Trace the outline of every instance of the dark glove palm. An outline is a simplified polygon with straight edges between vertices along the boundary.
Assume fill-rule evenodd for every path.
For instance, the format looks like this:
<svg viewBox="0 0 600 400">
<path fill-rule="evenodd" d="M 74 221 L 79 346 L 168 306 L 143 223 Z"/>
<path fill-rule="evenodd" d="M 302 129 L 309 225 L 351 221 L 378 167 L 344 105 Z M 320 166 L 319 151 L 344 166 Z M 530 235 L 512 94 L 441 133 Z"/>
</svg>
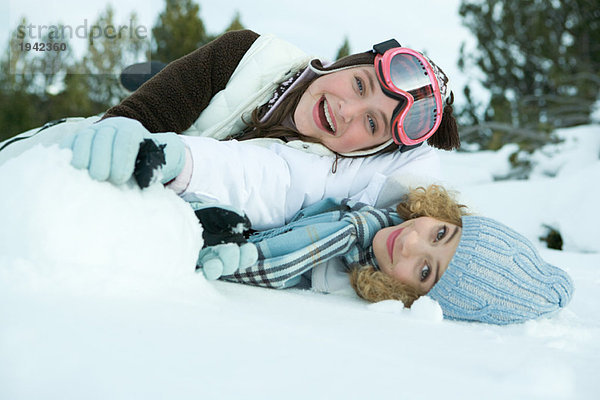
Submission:
<svg viewBox="0 0 600 400">
<path fill-rule="evenodd" d="M 251 226 L 250 222 L 246 215 L 229 207 L 219 206 L 207 206 L 195 211 L 196 216 L 203 227 L 203 233 L 204 247 L 212 246 L 225 243 L 235 243 L 240 244 L 246 242 L 245 232 L 249 230 Z"/>
</svg>

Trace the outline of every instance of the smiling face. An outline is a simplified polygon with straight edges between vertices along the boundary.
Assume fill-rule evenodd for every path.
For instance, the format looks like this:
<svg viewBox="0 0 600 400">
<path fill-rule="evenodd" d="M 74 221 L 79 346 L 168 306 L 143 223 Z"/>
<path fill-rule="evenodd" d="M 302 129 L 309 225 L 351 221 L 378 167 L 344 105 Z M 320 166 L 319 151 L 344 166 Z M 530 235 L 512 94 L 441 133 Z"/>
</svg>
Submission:
<svg viewBox="0 0 600 400">
<path fill-rule="evenodd" d="M 314 80 L 303 94 L 294 112 L 294 121 L 299 132 L 306 136 L 316 139 L 331 150 L 340 153 L 348 153 L 358 150 L 368 149 L 382 144 L 391 139 L 391 133 L 390 122 L 392 114 L 398 102 L 383 93 L 376 77 L 374 67 L 365 66 L 352 68 L 324 75 Z"/>
<path fill-rule="evenodd" d="M 373 250 L 381 271 L 386 274 L 412 287 L 425 294 L 435 285 L 447 268 L 458 247 L 462 230 L 459 226 L 428 217 L 422 217 L 410 220 L 399 225 L 382 229 L 378 231 L 373 240 Z"/>
</svg>

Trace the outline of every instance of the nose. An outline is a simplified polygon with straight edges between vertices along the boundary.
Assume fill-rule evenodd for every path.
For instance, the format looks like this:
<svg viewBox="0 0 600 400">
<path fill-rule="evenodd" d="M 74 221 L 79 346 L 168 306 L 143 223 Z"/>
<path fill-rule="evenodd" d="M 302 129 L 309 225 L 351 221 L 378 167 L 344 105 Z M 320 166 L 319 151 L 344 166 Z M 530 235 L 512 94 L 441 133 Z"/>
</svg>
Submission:
<svg viewBox="0 0 600 400">
<path fill-rule="evenodd" d="M 421 244 L 418 232 L 414 230 L 410 230 L 412 231 L 406 233 L 403 239 L 401 244 L 402 246 L 400 254 L 405 258 L 409 258 L 418 254 Z"/>
<path fill-rule="evenodd" d="M 339 103 L 339 107 L 338 111 L 340 116 L 344 122 L 349 123 L 358 115 L 364 113 L 365 107 L 361 102 L 357 101 L 353 101 L 342 101 Z"/>
</svg>

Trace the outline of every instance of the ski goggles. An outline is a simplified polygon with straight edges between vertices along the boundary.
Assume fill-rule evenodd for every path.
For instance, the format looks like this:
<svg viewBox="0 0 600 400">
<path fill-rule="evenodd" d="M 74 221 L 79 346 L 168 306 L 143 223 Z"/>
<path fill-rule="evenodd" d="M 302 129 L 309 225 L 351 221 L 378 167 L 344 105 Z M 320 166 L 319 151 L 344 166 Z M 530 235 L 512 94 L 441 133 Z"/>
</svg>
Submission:
<svg viewBox="0 0 600 400">
<path fill-rule="evenodd" d="M 443 108 L 442 97 L 437 77 L 431 62 L 422 54 L 414 50 L 400 46 L 398 42 L 394 39 L 372 46 L 376 53 L 374 64 L 377 77 L 384 93 L 390 97 L 396 99 L 400 102 L 392 114 L 391 123 L 393 141 L 399 145 L 413 145 L 421 143 L 433 135 L 441 123 Z"/>
</svg>

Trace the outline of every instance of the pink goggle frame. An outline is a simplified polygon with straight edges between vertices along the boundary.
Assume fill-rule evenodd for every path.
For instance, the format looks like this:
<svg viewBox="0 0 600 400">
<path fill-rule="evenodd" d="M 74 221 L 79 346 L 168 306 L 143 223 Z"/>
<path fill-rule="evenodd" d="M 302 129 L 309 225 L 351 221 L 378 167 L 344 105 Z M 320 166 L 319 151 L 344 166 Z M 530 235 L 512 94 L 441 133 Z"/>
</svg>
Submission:
<svg viewBox="0 0 600 400">
<path fill-rule="evenodd" d="M 377 77 L 385 94 L 395 99 L 399 100 L 400 104 L 396 107 L 391 118 L 392 136 L 395 143 L 399 145 L 416 145 L 426 140 L 435 133 L 441 122 L 443 112 L 442 99 L 436 76 L 430 63 L 422 54 L 414 50 L 402 47 L 394 40 L 389 40 L 373 47 L 377 53 L 374 63 Z"/>
</svg>

